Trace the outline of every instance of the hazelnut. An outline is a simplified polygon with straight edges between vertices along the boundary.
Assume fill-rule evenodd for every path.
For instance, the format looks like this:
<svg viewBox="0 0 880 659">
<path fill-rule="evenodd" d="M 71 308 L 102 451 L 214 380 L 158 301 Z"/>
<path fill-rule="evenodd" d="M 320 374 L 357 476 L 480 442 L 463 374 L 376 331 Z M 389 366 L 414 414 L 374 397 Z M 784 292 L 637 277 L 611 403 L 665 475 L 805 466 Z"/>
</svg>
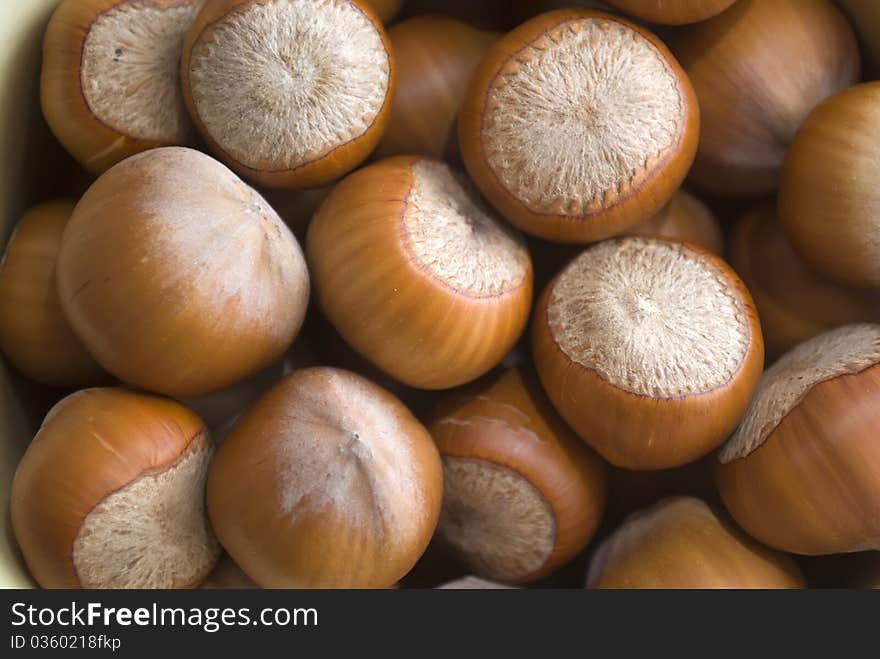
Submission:
<svg viewBox="0 0 880 659">
<path fill-rule="evenodd" d="M 395 67 L 386 33 L 372 10 L 366 9 L 365 0 L 214 0 L 205 4 L 186 38 L 181 66 L 184 98 L 196 126 L 212 152 L 243 177 L 268 187 L 303 188 L 322 186 L 346 174 L 362 162 L 377 145 L 387 123 L 395 87 Z"/>
<path fill-rule="evenodd" d="M 815 555 L 880 549 L 880 445 L 877 440 L 880 423 L 880 324 L 856 324 L 828 331 L 794 348 L 766 371 L 738 430 L 719 452 L 714 477 L 725 505 L 737 522 L 751 535 L 766 545 L 794 553 Z"/>
<path fill-rule="evenodd" d="M 443 503 L 437 535 L 480 577 L 511 583 L 533 581 L 548 574 L 571 559 L 583 549 L 595 531 L 605 505 L 606 483 L 604 464 L 565 425 L 546 400 L 538 383 L 514 368 L 469 394 L 454 396 L 437 412 L 429 427 L 443 459 L 444 484 Z"/>
<path fill-rule="evenodd" d="M 677 25 L 693 23 L 706 20 L 720 13 L 732 5 L 735 0 L 605 0 L 608 4 L 633 17 L 649 22 L 670 25 Z"/>
<path fill-rule="evenodd" d="M 212 463 L 207 489 L 209 515 L 223 547 L 251 579 L 264 588 L 387 588 L 404 576 L 424 552 L 436 525 L 441 503 L 442 477 L 439 456 L 428 432 L 397 399 L 373 383 L 350 372 L 324 367 L 297 370 L 274 385 L 237 420 Z"/>
<path fill-rule="evenodd" d="M 700 105 L 701 121 L 699 146 L 689 179 L 699 186 L 719 195 L 756 197 L 775 191 L 786 151 L 800 125 L 815 106 L 825 98 L 857 82 L 860 76 L 859 52 L 853 31 L 831 0 L 738 0 L 729 9 L 709 20 L 683 28 L 672 36 L 670 45 L 693 84 Z"/>
<path fill-rule="evenodd" d="M 694 158 L 699 128 L 699 111 L 691 84 L 673 57 L 658 38 L 635 24 L 608 14 L 587 10 L 558 10 L 531 19 L 497 41 L 478 67 L 459 119 L 460 148 L 467 169 L 484 195 L 506 218 L 526 232 L 545 239 L 563 242 L 588 242 L 615 235 L 648 219 L 665 205 L 682 182 Z"/>
<path fill-rule="evenodd" d="M 688 497 L 676 497 L 663 500 L 632 515 L 600 545 L 591 562 L 587 579 L 588 588 L 615 589 L 718 589 L 788 589 L 805 587 L 803 576 L 792 558 L 762 546 L 699 499 Z"/>
<path fill-rule="evenodd" d="M 532 269 L 529 254 L 521 238 L 487 208 L 466 178 L 441 162 L 422 157 L 402 156 L 386 159 L 359 170 L 337 185 L 318 210 L 309 228 L 306 247 L 317 296 L 329 320 L 352 347 L 385 372 L 409 386 L 428 389 L 448 388 L 473 380 L 497 365 L 518 339 L 527 321 L 532 295 Z"/>
<path fill-rule="evenodd" d="M 453 159 L 458 153 L 456 119 L 475 69 L 491 44 L 500 36 L 497 32 L 481 30 L 462 21 L 438 15 L 414 17 L 396 24 L 388 33 L 397 64 L 397 87 L 388 127 L 378 148 L 379 156 L 418 154 L 440 159 L 445 158 Z"/>
<path fill-rule="evenodd" d="M 205 480 L 214 449 L 201 419 L 180 404 L 169 400 L 118 389 L 84 389 L 65 398 L 51 410 L 21 460 L 13 479 L 10 508 L 15 537 L 33 577 L 44 588 L 176 588 L 197 586 L 213 568 L 221 551 L 205 515 Z"/>
<path fill-rule="evenodd" d="M 794 251 L 777 216 L 775 203 L 771 201 L 760 205 L 745 214 L 735 225 L 730 242 L 730 263 L 742 278 L 753 297 L 759 314 L 767 353 L 773 360 L 803 342 L 834 327 L 857 322 L 880 320 L 880 293 L 857 290 L 838 285 L 814 273 Z"/>
<path fill-rule="evenodd" d="M 99 174 L 131 155 L 156 147 L 191 144 L 196 135 L 186 110 L 179 84 L 179 64 L 185 35 L 204 0 L 162 0 L 147 2 L 136 0 L 63 0 L 52 15 L 44 39 L 41 84 L 41 98 L 43 113 L 52 132 L 72 155 L 93 174 Z"/>
<path fill-rule="evenodd" d="M 722 260 L 698 248 L 662 239 L 632 236 L 610 240 L 591 247 L 570 263 L 545 289 L 538 302 L 533 321 L 532 336 L 534 363 L 552 403 L 577 434 L 614 465 L 630 469 L 665 469 L 693 462 L 713 450 L 735 429 L 760 378 L 764 355 L 761 333 L 753 303 L 741 281 Z"/>
<path fill-rule="evenodd" d="M 56 270 L 62 307 L 78 337 L 102 367 L 123 381 L 156 392 L 178 396 L 192 396 L 222 389 L 261 370 L 285 353 L 303 322 L 309 294 L 309 279 L 301 249 L 288 228 L 260 196 L 220 163 L 194 150 L 168 146 L 133 156 L 102 175 L 79 202 L 64 232 Z"/>
<path fill-rule="evenodd" d="M 778 198 L 779 216 L 796 251 L 815 271 L 843 285 L 880 288 L 880 216 L 873 210 L 880 201 L 880 177 L 876 165 L 880 149 L 874 137 L 880 116 L 880 82 L 857 85 L 835 95 L 818 106 L 800 127 L 786 156 Z"/>
<path fill-rule="evenodd" d="M 40 204 L 30 209 L 19 222 L 10 238 L 0 264 L 0 347 L 15 367 L 28 377 L 55 386 L 76 386 L 97 383 L 107 377 L 73 332 L 62 310 L 55 283 L 56 262 L 63 231 L 74 208 L 73 201 L 60 200 Z"/>
</svg>

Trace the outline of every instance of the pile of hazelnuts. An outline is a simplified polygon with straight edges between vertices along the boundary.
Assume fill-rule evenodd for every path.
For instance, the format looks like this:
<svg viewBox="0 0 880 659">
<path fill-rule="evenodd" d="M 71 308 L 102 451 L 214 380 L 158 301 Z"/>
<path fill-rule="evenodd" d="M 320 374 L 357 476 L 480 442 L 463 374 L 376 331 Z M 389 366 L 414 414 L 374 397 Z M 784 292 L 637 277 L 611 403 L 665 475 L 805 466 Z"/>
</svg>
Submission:
<svg viewBox="0 0 880 659">
<path fill-rule="evenodd" d="M 880 42 L 880 13 L 871 0 L 372 1 L 368 0 L 61 0 L 45 31 L 40 89 L 43 115 L 53 135 L 78 164 L 69 179 L 76 198 L 45 200 L 22 216 L 0 266 L 0 348 L 16 371 L 59 392 L 10 483 L 13 533 L 30 573 L 41 587 L 486 588 L 523 586 L 613 588 L 800 588 L 809 586 L 880 586 L 880 85 L 872 81 Z"/>
</svg>

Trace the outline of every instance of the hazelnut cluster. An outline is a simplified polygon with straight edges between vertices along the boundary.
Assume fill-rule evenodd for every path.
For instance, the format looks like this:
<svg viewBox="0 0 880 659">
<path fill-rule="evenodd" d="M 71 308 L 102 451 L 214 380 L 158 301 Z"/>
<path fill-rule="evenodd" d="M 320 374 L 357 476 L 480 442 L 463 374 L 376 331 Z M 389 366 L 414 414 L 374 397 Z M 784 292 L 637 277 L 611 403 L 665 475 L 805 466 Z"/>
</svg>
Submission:
<svg viewBox="0 0 880 659">
<path fill-rule="evenodd" d="M 880 86 L 872 59 L 870 2 L 818 0 L 396 1 L 351 0 L 61 0 L 45 31 L 40 89 L 45 122 L 89 182 L 74 199 L 42 200 L 22 217 L 0 262 L 0 349 L 17 371 L 55 391 L 56 402 L 26 449 L 10 486 L 12 529 L 34 581 L 46 588 L 327 588 L 575 586 L 593 588 L 802 588 L 809 585 L 875 586 L 880 560 Z M 865 579 L 844 578 L 848 558 Z"/>
</svg>

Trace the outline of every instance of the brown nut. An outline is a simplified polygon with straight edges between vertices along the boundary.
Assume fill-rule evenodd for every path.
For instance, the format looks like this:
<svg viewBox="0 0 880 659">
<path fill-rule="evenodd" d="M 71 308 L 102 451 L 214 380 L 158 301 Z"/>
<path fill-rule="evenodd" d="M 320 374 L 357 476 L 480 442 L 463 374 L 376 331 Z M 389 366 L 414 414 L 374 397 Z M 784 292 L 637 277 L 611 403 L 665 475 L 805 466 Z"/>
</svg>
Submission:
<svg viewBox="0 0 880 659">
<path fill-rule="evenodd" d="M 707 21 L 684 28 L 671 39 L 671 47 L 693 84 L 701 108 L 701 130 L 698 150 L 689 179 L 699 186 L 717 194 L 731 196 L 760 196 L 776 189 L 787 148 L 801 123 L 820 101 L 858 81 L 860 76 L 859 52 L 853 32 L 843 16 L 830 0 L 739 0 L 726 11 Z"/>
<path fill-rule="evenodd" d="M 605 506 L 606 482 L 604 463 L 567 428 L 540 391 L 540 385 L 514 368 L 466 395 L 453 395 L 428 426 L 443 459 L 444 481 L 443 505 L 437 534 L 478 576 L 508 583 L 533 581 L 550 573 L 580 552 L 594 534 Z"/>
<path fill-rule="evenodd" d="M 783 356 L 766 372 L 739 429 L 719 452 L 714 475 L 723 501 L 737 522 L 751 535 L 767 545 L 794 553 L 815 555 L 880 549 L 880 352 L 880 324 L 861 324 L 842 327 L 819 335 Z"/>
<path fill-rule="evenodd" d="M 732 5 L 735 0 L 605 0 L 608 4 L 633 17 L 649 22 L 668 25 L 679 25 L 693 23 L 706 20 L 722 12 Z"/>
<path fill-rule="evenodd" d="M 745 535 L 742 531 L 699 499 L 688 497 L 676 497 L 663 500 L 632 515 L 602 543 L 591 561 L 586 587 L 606 589 L 781 589 L 804 588 L 805 582 L 797 565 L 791 557 L 767 548 Z"/>
<path fill-rule="evenodd" d="M 50 411 L 23 457 L 13 478 L 10 508 L 15 537 L 33 577 L 44 588 L 176 588 L 196 586 L 208 575 L 221 552 L 205 514 L 205 480 L 214 449 L 202 421 L 177 402 L 120 389 L 84 389 L 65 398 Z"/>
<path fill-rule="evenodd" d="M 329 320 L 352 347 L 384 371 L 409 386 L 428 389 L 448 388 L 473 380 L 497 365 L 518 339 L 527 321 L 532 295 L 531 260 L 520 236 L 490 212 L 466 178 L 441 162 L 422 157 L 402 156 L 386 159 L 355 172 L 337 185 L 320 207 L 309 228 L 306 248 L 318 299 Z"/>
<path fill-rule="evenodd" d="M 168 395 L 189 396 L 221 389 L 266 367 L 286 352 L 303 322 L 309 294 L 309 280 L 300 246 L 278 216 L 254 190 L 214 159 L 193 150 L 169 146 L 133 156 L 102 175 L 77 206 L 65 230 L 58 259 L 57 275 L 61 304 L 77 336 L 102 366 L 125 382 Z"/>
<path fill-rule="evenodd" d="M 298 1 L 214 0 L 205 4 L 186 38 L 181 65 L 183 93 L 189 112 L 210 150 L 241 176 L 266 187 L 303 188 L 320 187 L 348 173 L 363 161 L 377 145 L 386 126 L 394 93 L 396 73 L 389 42 L 381 23 L 363 0 L 302 0 Z"/>
<path fill-rule="evenodd" d="M 379 156 L 419 154 L 439 159 L 453 159 L 458 152 L 456 120 L 474 71 L 490 45 L 501 35 L 497 32 L 481 30 L 462 21 L 439 15 L 413 17 L 397 24 L 388 31 L 397 66 L 397 86 L 388 127 L 377 150 Z"/>
<path fill-rule="evenodd" d="M 779 216 L 796 251 L 815 270 L 844 286 L 880 288 L 880 215 L 874 210 L 880 202 L 880 172 L 876 166 L 880 153 L 880 146 L 874 136 L 880 116 L 880 81 L 855 86 L 837 94 L 818 106 L 801 126 L 786 156 L 778 198 Z"/>
<path fill-rule="evenodd" d="M 880 293 L 863 291 L 840 286 L 815 274 L 794 251 L 777 216 L 775 203 L 768 202 L 751 210 L 736 223 L 730 241 L 730 263 L 742 278 L 753 297 L 758 311 L 768 357 L 775 359 L 802 342 L 833 328 L 850 323 L 880 320 Z"/>
<path fill-rule="evenodd" d="M 55 284 L 56 261 L 63 231 L 74 208 L 73 201 L 55 201 L 37 205 L 28 211 L 15 228 L 0 262 L 0 347 L 15 367 L 28 377 L 50 385 L 68 387 L 94 384 L 108 377 L 89 354 L 75 335 L 63 313 Z"/>
<path fill-rule="evenodd" d="M 533 360 L 552 404 L 579 435 L 613 465 L 630 469 L 665 469 L 693 462 L 713 450 L 734 430 L 747 406 L 763 369 L 763 343 L 754 303 L 740 280 L 722 260 L 698 248 L 662 239 L 632 236 L 610 240 L 591 247 L 569 264 L 545 289 L 538 302 L 532 326 Z"/>
<path fill-rule="evenodd" d="M 155 147 L 192 144 L 196 133 L 186 110 L 179 84 L 179 63 L 185 35 L 204 0 L 63 0 L 54 13 L 45 34 L 41 83 L 41 102 L 44 115 L 53 133 L 71 154 L 93 174 L 99 174 L 129 156 Z"/>
<path fill-rule="evenodd" d="M 612 236 L 648 219 L 665 205 L 682 182 L 694 158 L 699 130 L 699 109 L 690 83 L 675 59 L 657 37 L 627 20 L 591 10 L 558 10 L 533 18 L 495 42 L 478 68 L 459 117 L 460 148 L 467 169 L 484 195 L 506 218 L 526 232 L 545 239 L 563 242 L 588 242 Z"/>
<path fill-rule="evenodd" d="M 220 541 L 236 563 L 259 585 L 266 588 L 387 588 L 406 574 L 425 550 L 436 525 L 441 503 L 442 473 L 438 452 L 426 430 L 396 398 L 364 378 L 338 369 L 322 367 L 299 370 L 277 383 L 237 420 L 211 466 L 207 490 L 209 514 Z"/>
</svg>

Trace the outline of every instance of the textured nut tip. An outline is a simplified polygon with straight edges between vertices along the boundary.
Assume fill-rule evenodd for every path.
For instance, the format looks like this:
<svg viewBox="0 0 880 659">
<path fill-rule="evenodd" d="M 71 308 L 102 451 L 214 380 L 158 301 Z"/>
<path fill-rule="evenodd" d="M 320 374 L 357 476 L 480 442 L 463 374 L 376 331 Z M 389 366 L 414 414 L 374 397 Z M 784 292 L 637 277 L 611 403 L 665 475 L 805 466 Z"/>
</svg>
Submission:
<svg viewBox="0 0 880 659">
<path fill-rule="evenodd" d="M 199 583 L 212 569 L 220 554 L 220 548 L 205 515 L 204 489 L 208 466 L 213 455 L 213 446 L 205 433 L 197 438 L 177 461 L 161 471 L 149 472 L 106 497 L 85 518 L 73 546 L 73 563 L 82 586 L 89 588 L 163 588 L 186 587 Z"/>
<path fill-rule="evenodd" d="M 522 237 L 499 219 L 482 201 L 470 182 L 444 163 L 427 159 L 419 159 L 412 165 L 413 179 L 404 214 L 404 225 L 408 239 L 408 247 L 419 263 L 447 285 L 472 297 L 489 297 L 501 295 L 521 285 L 529 272 L 529 255 Z"/>
<path fill-rule="evenodd" d="M 364 135 L 373 125 L 387 101 L 392 75 L 392 64 L 380 26 L 354 3 L 347 0 L 267 0 L 238 6 L 207 26 L 195 41 L 189 55 L 188 70 L 189 89 L 195 114 L 210 139 L 226 154 L 249 169 L 273 172 L 290 171 L 319 160 Z"/>
<path fill-rule="evenodd" d="M 728 278 L 705 253 L 675 242 L 641 237 L 628 237 L 605 242 L 583 252 L 562 272 L 554 284 L 547 305 L 547 317 L 553 339 L 570 360 L 595 371 L 614 386 L 642 396 L 669 398 L 705 393 L 728 382 L 740 368 L 749 348 L 751 333 L 743 303 Z"/>
<path fill-rule="evenodd" d="M 98 15 L 87 34 L 83 46 L 81 65 L 81 84 L 83 96 L 89 108 L 98 119 L 119 133 L 135 139 L 148 140 L 169 144 L 187 143 L 192 129 L 179 86 L 179 63 L 183 47 L 184 36 L 195 18 L 201 3 L 194 0 L 168 6 L 159 6 L 138 2 L 124 2 Z"/>
<path fill-rule="evenodd" d="M 840 376 L 854 374 L 880 363 L 880 324 L 853 324 L 829 331 L 803 343 L 787 353 L 764 373 L 751 403 L 737 431 L 719 451 L 718 458 L 723 464 L 745 457 L 762 445 L 783 419 L 807 394 L 816 385 Z"/>
<path fill-rule="evenodd" d="M 537 572 L 550 556 L 555 546 L 556 534 L 556 521 L 551 505 L 537 488 L 523 476 L 513 470 L 485 460 L 444 456 L 444 494 L 438 532 L 445 541 L 466 559 L 478 574 L 502 581 L 520 581 L 524 576 Z"/>
<path fill-rule="evenodd" d="M 686 121 L 686 99 L 677 76 L 657 47 L 627 24 L 600 17 L 574 18 L 569 23 L 579 29 L 558 31 L 559 40 L 539 38 L 511 56 L 488 89 L 482 136 L 487 163 L 506 189 L 535 213 L 556 213 L 558 208 L 599 210 L 615 205 L 628 188 L 644 175 L 646 165 L 677 146 Z"/>
</svg>

